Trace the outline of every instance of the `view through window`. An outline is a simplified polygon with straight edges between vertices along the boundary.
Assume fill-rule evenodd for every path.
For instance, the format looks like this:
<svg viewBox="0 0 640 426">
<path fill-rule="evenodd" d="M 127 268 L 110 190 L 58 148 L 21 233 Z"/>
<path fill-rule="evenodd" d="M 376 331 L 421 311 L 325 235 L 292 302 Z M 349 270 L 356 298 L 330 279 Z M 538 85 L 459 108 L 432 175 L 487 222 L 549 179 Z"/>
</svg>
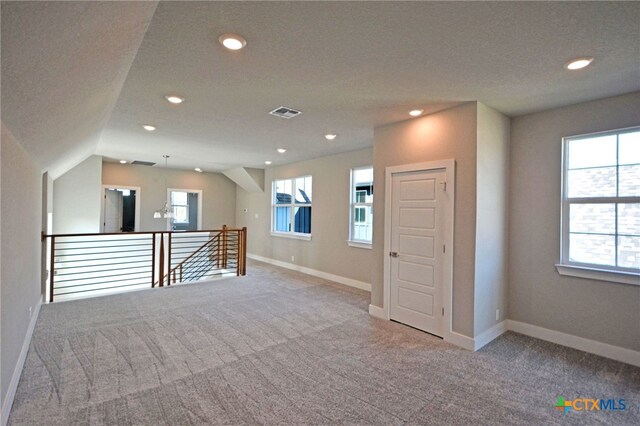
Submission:
<svg viewBox="0 0 640 426">
<path fill-rule="evenodd" d="M 564 166 L 562 241 L 562 264 L 597 268 L 617 271 L 640 272 L 640 127 L 623 130 L 568 138 L 564 138 Z"/>
<path fill-rule="evenodd" d="M 272 232 L 277 233 L 302 234 L 311 235 L 312 176 L 306 176 L 288 179 L 278 180 L 273 181 L 272 198 Z"/>
<path fill-rule="evenodd" d="M 373 168 L 370 167 L 352 169 L 351 180 L 350 241 L 369 244 L 372 242 L 373 224 Z"/>
</svg>

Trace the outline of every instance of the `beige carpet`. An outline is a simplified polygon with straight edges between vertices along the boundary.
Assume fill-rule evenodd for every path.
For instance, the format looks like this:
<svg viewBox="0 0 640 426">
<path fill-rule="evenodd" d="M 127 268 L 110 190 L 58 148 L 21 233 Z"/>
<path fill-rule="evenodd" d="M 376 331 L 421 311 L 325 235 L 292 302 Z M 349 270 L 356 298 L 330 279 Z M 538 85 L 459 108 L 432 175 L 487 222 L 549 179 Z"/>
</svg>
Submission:
<svg viewBox="0 0 640 426">
<path fill-rule="evenodd" d="M 42 306 L 9 421 L 13 425 L 123 424 L 128 425 L 248 424 L 370 424 L 389 425 L 412 424 L 456 425 L 469 424 L 640 424 L 640 368 L 508 332 L 475 354 L 455 347 L 439 339 L 400 324 L 374 319 L 367 314 L 368 293 L 256 262 L 250 262 L 249 276 Z M 627 411 L 571 412 L 564 414 L 553 408 L 558 396 L 625 399 Z"/>
</svg>

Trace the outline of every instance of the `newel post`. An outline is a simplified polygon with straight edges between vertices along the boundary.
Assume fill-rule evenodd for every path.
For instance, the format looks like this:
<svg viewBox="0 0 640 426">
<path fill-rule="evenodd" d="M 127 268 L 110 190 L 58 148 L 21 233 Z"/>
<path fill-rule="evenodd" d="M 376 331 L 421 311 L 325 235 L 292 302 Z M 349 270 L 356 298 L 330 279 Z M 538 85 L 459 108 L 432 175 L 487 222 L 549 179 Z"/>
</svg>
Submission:
<svg viewBox="0 0 640 426">
<path fill-rule="evenodd" d="M 246 226 L 242 228 L 242 251 L 241 255 L 242 261 L 242 268 L 241 275 L 246 275 L 246 270 L 247 248 L 247 228 Z"/>
<path fill-rule="evenodd" d="M 223 225 L 222 230 L 222 268 L 225 269 L 227 268 L 227 256 L 228 242 L 227 229 L 227 225 Z"/>
</svg>

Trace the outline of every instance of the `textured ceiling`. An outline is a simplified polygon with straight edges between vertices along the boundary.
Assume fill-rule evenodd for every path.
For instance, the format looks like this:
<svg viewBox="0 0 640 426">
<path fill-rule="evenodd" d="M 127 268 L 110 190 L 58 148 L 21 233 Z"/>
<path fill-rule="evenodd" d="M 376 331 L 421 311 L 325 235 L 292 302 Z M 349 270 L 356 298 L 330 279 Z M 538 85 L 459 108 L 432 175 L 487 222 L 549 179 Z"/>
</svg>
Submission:
<svg viewBox="0 0 640 426">
<path fill-rule="evenodd" d="M 157 2 L 143 2 L 127 4 L 125 8 L 116 3 L 102 2 L 2 2 L 1 43 L 1 120 L 43 168 L 55 177 L 95 152 L 101 132 L 109 118 L 133 60 L 154 12 Z"/>
<path fill-rule="evenodd" d="M 276 165 L 371 146 L 374 127 L 410 118 L 405 113 L 415 107 L 435 111 L 475 99 L 512 116 L 640 90 L 640 2 L 490 2 L 159 2 L 141 44 L 140 39 L 156 3 L 116 2 L 83 4 L 39 3 L 2 8 L 2 120 L 46 165 L 69 148 L 79 130 L 100 135 L 99 144 L 81 145 L 90 152 L 118 159 L 162 161 L 162 154 L 169 154 L 171 167 L 201 167 L 209 172 L 237 167 L 264 167 L 264 159 Z M 246 48 L 237 52 L 226 51 L 217 41 L 219 34 L 236 32 L 248 39 Z M 587 55 L 596 57 L 592 67 L 572 73 L 561 67 L 570 58 Z M 272 117 L 267 112 L 282 105 L 301 110 L 304 114 L 289 120 Z M 170 93 L 186 97 L 183 105 L 169 105 L 162 97 Z M 78 52 L 85 59 L 74 68 L 67 64 Z M 140 127 L 144 122 L 157 125 L 157 132 L 147 133 Z M 337 140 L 327 143 L 322 134 L 330 132 L 339 134 Z M 56 136 L 43 145 L 42 133 Z M 69 93 L 61 101 L 61 81 Z M 283 156 L 274 152 L 277 147 L 289 148 Z M 48 125 L 34 125 L 34 118 Z"/>
</svg>

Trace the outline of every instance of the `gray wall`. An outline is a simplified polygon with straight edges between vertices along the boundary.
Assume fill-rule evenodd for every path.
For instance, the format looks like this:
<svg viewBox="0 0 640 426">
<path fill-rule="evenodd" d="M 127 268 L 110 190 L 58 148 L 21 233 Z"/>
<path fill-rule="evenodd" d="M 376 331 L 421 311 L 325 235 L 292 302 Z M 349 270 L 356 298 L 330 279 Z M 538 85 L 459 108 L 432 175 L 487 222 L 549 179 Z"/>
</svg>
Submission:
<svg viewBox="0 0 640 426">
<path fill-rule="evenodd" d="M 58 178 L 54 180 L 53 225 L 54 233 L 93 233 L 100 232 L 101 194 L 101 178 L 102 156 L 91 156 Z"/>
<path fill-rule="evenodd" d="M 640 350 L 640 286 L 627 285 L 558 275 L 554 265 L 559 261 L 560 230 L 561 137 L 640 125 L 640 91 L 629 95 L 610 98 L 520 117 L 513 119 L 511 139 L 509 302 L 509 317 L 514 320 L 634 350 Z"/>
<path fill-rule="evenodd" d="M 29 308 L 35 309 L 42 297 L 40 274 L 40 262 L 41 202 L 41 170 L 2 124 L 0 156 L 1 160 L 0 172 L 1 192 L 0 201 L 1 209 L 0 251 L 2 258 L 2 266 L 0 275 L 1 325 L 1 341 L 0 358 L 1 368 L 0 381 L 1 395 L 3 404 L 30 323 Z"/>
<path fill-rule="evenodd" d="M 350 168 L 372 165 L 372 153 L 370 148 L 337 155 L 266 169 L 264 180 L 265 191 L 261 193 L 249 193 L 238 187 L 236 216 L 238 226 L 248 226 L 247 249 L 250 253 L 365 282 L 370 284 L 372 265 L 371 250 L 348 246 L 350 197 Z M 312 240 L 308 241 L 270 236 L 271 217 L 271 186 L 274 179 L 289 178 L 307 175 L 313 176 L 312 221 Z M 291 262 L 291 255 L 295 256 L 295 261 Z"/>
<path fill-rule="evenodd" d="M 166 187 L 177 189 L 198 189 L 203 191 L 202 220 L 202 229 L 220 229 L 222 225 L 235 226 L 236 186 L 231 180 L 219 173 L 200 173 L 188 170 L 166 169 L 162 167 L 152 167 L 137 165 L 110 163 L 105 162 L 102 166 L 102 184 L 107 185 L 137 186 L 141 188 L 139 194 L 141 207 L 140 218 L 140 231 L 155 231 L 166 230 L 166 219 L 153 219 L 153 212 L 162 207 L 166 199 Z"/>
<path fill-rule="evenodd" d="M 477 158 L 476 235 L 474 333 L 478 335 L 506 318 L 508 243 L 508 191 L 510 120 L 500 113 L 478 102 L 477 107 L 478 118 L 477 125 Z M 496 321 L 496 308 L 501 313 Z"/>
<path fill-rule="evenodd" d="M 385 167 L 444 159 L 456 159 L 456 185 L 454 245 L 453 298 L 453 331 L 473 338 L 474 328 L 474 270 L 476 214 L 476 164 L 477 112 L 476 103 L 468 103 L 460 106 L 422 117 L 375 129 L 374 156 L 374 230 L 373 247 L 374 263 L 372 289 L 372 305 L 382 306 L 383 302 L 384 276 L 383 272 L 384 252 L 384 209 Z"/>
</svg>

